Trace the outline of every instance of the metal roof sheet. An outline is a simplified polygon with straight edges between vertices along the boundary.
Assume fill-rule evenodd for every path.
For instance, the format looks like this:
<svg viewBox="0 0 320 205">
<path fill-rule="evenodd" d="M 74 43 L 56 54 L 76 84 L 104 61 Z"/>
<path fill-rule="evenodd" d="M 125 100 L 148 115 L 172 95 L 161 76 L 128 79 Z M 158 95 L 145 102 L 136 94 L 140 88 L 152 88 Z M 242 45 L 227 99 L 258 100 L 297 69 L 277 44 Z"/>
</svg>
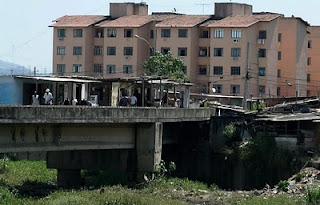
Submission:
<svg viewBox="0 0 320 205">
<path fill-rule="evenodd" d="M 91 83 L 95 82 L 97 83 L 102 81 L 92 80 L 78 79 L 70 78 L 56 77 L 40 76 L 14 76 L 17 78 L 24 79 L 28 79 L 41 80 L 45 81 L 62 82 L 67 82 L 84 83 Z"/>
</svg>

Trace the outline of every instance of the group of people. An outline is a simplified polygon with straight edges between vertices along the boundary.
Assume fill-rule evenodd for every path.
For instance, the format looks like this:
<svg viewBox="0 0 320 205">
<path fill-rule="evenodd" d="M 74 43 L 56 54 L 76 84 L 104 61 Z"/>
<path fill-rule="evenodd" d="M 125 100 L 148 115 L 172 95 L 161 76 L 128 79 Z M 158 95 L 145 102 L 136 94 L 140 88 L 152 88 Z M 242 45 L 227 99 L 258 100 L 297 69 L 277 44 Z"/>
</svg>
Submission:
<svg viewBox="0 0 320 205">
<path fill-rule="evenodd" d="M 125 89 L 121 91 L 121 97 L 119 102 L 119 106 L 125 106 L 123 107 L 129 106 L 131 107 L 142 106 L 142 101 L 141 94 L 137 91 L 139 90 L 135 89 L 133 95 L 129 97 L 128 94 L 127 89 L 126 91 Z"/>
<path fill-rule="evenodd" d="M 46 89 L 45 92 L 44 96 L 43 97 L 45 106 L 46 105 L 52 105 L 53 103 L 53 96 L 51 92 L 50 93 L 50 89 Z M 40 105 L 40 99 L 38 93 L 37 95 L 37 91 L 36 90 L 32 96 L 32 105 Z"/>
</svg>

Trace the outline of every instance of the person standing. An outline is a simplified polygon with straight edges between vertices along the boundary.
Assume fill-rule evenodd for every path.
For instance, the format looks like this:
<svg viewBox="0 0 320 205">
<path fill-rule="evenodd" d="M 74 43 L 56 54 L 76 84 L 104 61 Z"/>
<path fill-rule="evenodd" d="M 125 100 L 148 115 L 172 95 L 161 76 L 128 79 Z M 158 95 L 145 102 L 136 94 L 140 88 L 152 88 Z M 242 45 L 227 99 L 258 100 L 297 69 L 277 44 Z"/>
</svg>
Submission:
<svg viewBox="0 0 320 205">
<path fill-rule="evenodd" d="M 48 105 L 52 105 L 53 103 L 53 96 L 51 92 L 50 93 L 50 89 L 46 89 L 45 93 L 43 97 L 45 101 L 45 104 Z"/>
<path fill-rule="evenodd" d="M 135 95 L 132 95 L 130 98 L 130 105 L 131 107 L 135 107 L 137 104 L 137 99 Z"/>
<path fill-rule="evenodd" d="M 39 105 L 39 94 L 38 96 L 37 92 L 36 90 L 32 96 L 32 105 Z"/>
</svg>

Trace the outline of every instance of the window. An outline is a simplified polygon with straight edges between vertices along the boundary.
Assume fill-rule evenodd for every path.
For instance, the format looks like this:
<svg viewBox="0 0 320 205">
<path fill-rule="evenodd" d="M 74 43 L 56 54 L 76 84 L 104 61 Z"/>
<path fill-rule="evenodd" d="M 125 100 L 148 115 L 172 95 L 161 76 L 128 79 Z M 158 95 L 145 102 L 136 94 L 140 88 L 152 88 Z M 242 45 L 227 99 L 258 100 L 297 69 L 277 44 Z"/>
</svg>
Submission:
<svg viewBox="0 0 320 205">
<path fill-rule="evenodd" d="M 207 30 L 202 30 L 200 36 L 200 38 L 209 38 L 209 31 Z"/>
<path fill-rule="evenodd" d="M 310 82 L 311 80 L 311 75 L 309 74 L 307 74 L 307 82 Z"/>
<path fill-rule="evenodd" d="M 265 30 L 261 30 L 260 32 L 259 30 L 259 39 L 266 39 L 266 36 L 267 34 Z"/>
<path fill-rule="evenodd" d="M 277 71 L 277 77 L 280 78 L 281 76 L 281 70 L 279 68 Z"/>
<path fill-rule="evenodd" d="M 240 93 L 240 85 L 231 85 L 230 88 L 230 93 L 232 94 L 236 94 Z"/>
<path fill-rule="evenodd" d="M 241 55 L 241 48 L 231 48 L 231 57 L 240 57 Z"/>
<path fill-rule="evenodd" d="M 73 55 L 82 55 L 82 47 L 75 46 L 74 48 L 73 46 Z"/>
<path fill-rule="evenodd" d="M 236 38 L 241 38 L 241 29 L 232 29 L 231 32 L 231 36 L 233 39 Z"/>
<path fill-rule="evenodd" d="M 66 65 L 64 64 L 57 64 L 57 73 L 65 73 L 65 69 Z"/>
<path fill-rule="evenodd" d="M 265 86 L 261 85 L 263 86 L 259 86 L 259 94 L 265 94 Z"/>
<path fill-rule="evenodd" d="M 170 48 L 166 47 L 161 47 L 161 53 L 163 54 L 167 54 L 170 50 Z"/>
<path fill-rule="evenodd" d="M 223 75 L 223 67 L 221 66 L 214 66 L 213 69 L 213 75 Z"/>
<path fill-rule="evenodd" d="M 206 75 L 207 71 L 207 68 L 204 64 L 203 66 L 199 66 L 199 75 Z"/>
<path fill-rule="evenodd" d="M 57 49 L 57 55 L 66 55 L 66 50 L 65 46 L 58 46 Z"/>
<path fill-rule="evenodd" d="M 187 38 L 188 36 L 188 30 L 186 29 L 179 29 L 178 32 L 178 37 L 181 38 Z"/>
<path fill-rule="evenodd" d="M 123 73 L 133 73 L 132 66 L 133 65 L 124 65 L 123 68 Z"/>
<path fill-rule="evenodd" d="M 102 46 L 95 46 L 94 49 L 94 55 L 103 55 L 103 51 Z"/>
<path fill-rule="evenodd" d="M 187 48 L 178 48 L 178 56 L 187 56 Z"/>
<path fill-rule="evenodd" d="M 58 37 L 61 38 L 66 37 L 66 30 L 64 29 L 58 29 Z"/>
<path fill-rule="evenodd" d="M 282 33 L 278 33 L 278 42 L 281 42 L 282 40 Z"/>
<path fill-rule="evenodd" d="M 222 57 L 223 55 L 223 48 L 214 48 L 214 56 L 218 57 Z"/>
<path fill-rule="evenodd" d="M 307 60 L 307 65 L 311 65 L 311 57 L 308 57 Z"/>
<path fill-rule="evenodd" d="M 224 36 L 224 29 L 215 29 L 214 32 L 214 37 L 217 38 L 223 38 Z"/>
<path fill-rule="evenodd" d="M 203 57 L 206 56 L 207 56 L 207 48 L 200 48 L 199 51 L 199 56 Z"/>
<path fill-rule="evenodd" d="M 107 72 L 108 74 L 112 74 L 116 73 L 116 65 L 107 65 Z"/>
<path fill-rule="evenodd" d="M 214 94 L 215 93 L 222 93 L 222 85 L 218 84 L 214 84 L 213 87 L 215 90 Z"/>
<path fill-rule="evenodd" d="M 281 60 L 282 54 L 281 56 L 281 51 L 278 51 L 278 60 Z"/>
<path fill-rule="evenodd" d="M 107 55 L 116 55 L 116 47 L 107 47 Z"/>
<path fill-rule="evenodd" d="M 150 38 L 153 39 L 154 37 L 154 30 L 150 30 Z"/>
<path fill-rule="evenodd" d="M 72 72 L 75 73 L 80 73 L 82 69 L 82 65 L 80 64 L 73 64 L 73 68 Z"/>
<path fill-rule="evenodd" d="M 265 76 L 265 67 L 259 67 L 259 76 Z"/>
<path fill-rule="evenodd" d="M 133 54 L 133 47 L 124 47 L 124 55 L 127 56 L 132 56 Z"/>
<path fill-rule="evenodd" d="M 312 41 L 310 39 L 308 42 L 308 48 L 312 48 Z"/>
<path fill-rule="evenodd" d="M 73 29 L 73 37 L 82 37 L 82 29 Z"/>
<path fill-rule="evenodd" d="M 186 74 L 187 74 L 187 66 L 184 66 L 183 69 L 183 73 Z"/>
<path fill-rule="evenodd" d="M 108 32 L 107 36 L 111 38 L 118 36 L 117 35 L 117 30 L 115 29 L 109 29 L 107 30 Z"/>
<path fill-rule="evenodd" d="M 238 66 L 235 66 L 231 67 L 231 75 L 240 75 L 240 67 Z"/>
<path fill-rule="evenodd" d="M 279 87 L 277 87 L 277 96 L 280 96 L 281 94 L 281 88 Z"/>
<path fill-rule="evenodd" d="M 103 72 L 103 68 L 102 64 L 94 64 L 94 73 L 102 73 Z"/>
<path fill-rule="evenodd" d="M 259 49 L 258 54 L 259 57 L 262 58 L 266 57 L 266 49 Z"/>
<path fill-rule="evenodd" d="M 169 29 L 161 29 L 161 37 L 164 38 L 169 38 L 171 35 L 171 30 Z"/>
<path fill-rule="evenodd" d="M 100 28 L 96 28 L 98 29 L 95 29 L 95 37 L 99 38 L 103 38 L 104 36 L 104 29 Z"/>
<path fill-rule="evenodd" d="M 133 37 L 133 30 L 131 29 L 124 29 L 124 37 L 128 38 Z"/>
</svg>

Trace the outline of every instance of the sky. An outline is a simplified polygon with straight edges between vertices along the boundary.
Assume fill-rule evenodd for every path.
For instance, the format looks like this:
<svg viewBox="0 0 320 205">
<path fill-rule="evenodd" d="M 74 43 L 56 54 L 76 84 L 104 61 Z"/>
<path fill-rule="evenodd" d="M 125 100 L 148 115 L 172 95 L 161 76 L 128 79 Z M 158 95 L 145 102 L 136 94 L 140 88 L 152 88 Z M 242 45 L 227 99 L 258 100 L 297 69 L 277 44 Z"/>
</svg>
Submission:
<svg viewBox="0 0 320 205">
<path fill-rule="evenodd" d="M 48 73 L 52 72 L 52 60 L 53 28 L 49 27 L 53 20 L 65 15 L 109 15 L 109 3 L 120 2 L 132 2 L 139 3 L 141 0 L 84 0 L 0 0 L 0 60 L 6 61 L 24 66 L 28 68 L 32 68 L 37 67 L 37 70 L 42 73 Z M 284 14 L 286 16 L 290 16 L 301 17 L 312 25 L 320 25 L 319 11 L 320 5 L 320 0 L 237 0 L 239 1 L 232 0 L 232 2 L 251 4 L 254 12 L 266 11 Z M 149 5 L 149 13 L 154 12 L 169 12 L 175 9 L 177 13 L 194 14 L 214 14 L 214 2 L 230 2 L 230 0 L 143 0 Z"/>
</svg>

